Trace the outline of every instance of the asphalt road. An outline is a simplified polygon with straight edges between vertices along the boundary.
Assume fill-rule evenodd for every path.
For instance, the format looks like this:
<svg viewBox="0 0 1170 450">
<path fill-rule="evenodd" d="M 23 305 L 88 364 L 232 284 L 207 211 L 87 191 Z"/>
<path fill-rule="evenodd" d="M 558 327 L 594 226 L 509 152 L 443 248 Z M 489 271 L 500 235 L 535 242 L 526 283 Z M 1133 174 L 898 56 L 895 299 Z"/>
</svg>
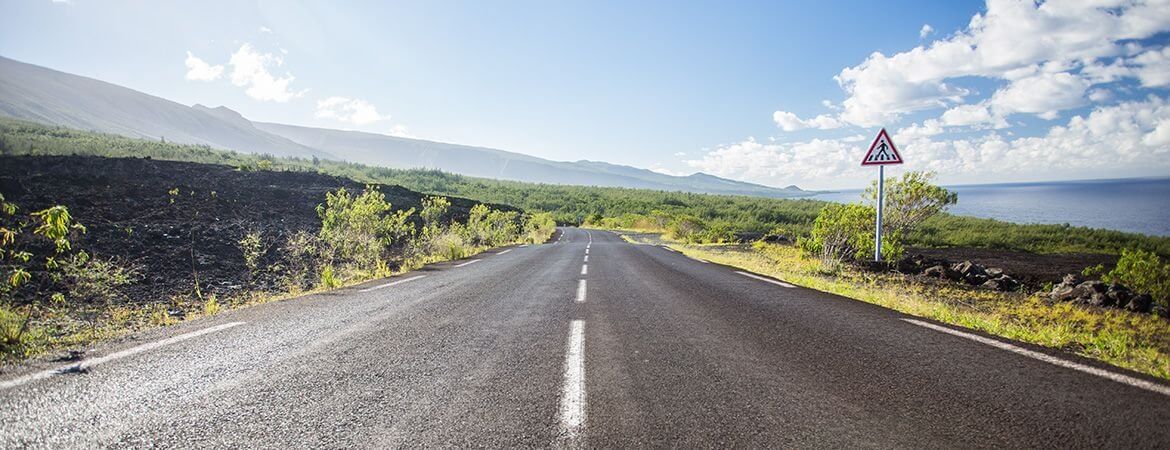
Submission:
<svg viewBox="0 0 1170 450">
<path fill-rule="evenodd" d="M 239 310 L 143 334 L 98 350 L 67 373 L 41 371 L 66 362 L 0 376 L 0 447 L 331 447 L 743 447 L 1170 447 L 1170 386 L 1078 358 L 931 323 L 849 299 L 754 278 L 659 247 L 626 243 L 612 233 L 568 228 L 553 243 L 499 250 L 352 288 Z"/>
</svg>

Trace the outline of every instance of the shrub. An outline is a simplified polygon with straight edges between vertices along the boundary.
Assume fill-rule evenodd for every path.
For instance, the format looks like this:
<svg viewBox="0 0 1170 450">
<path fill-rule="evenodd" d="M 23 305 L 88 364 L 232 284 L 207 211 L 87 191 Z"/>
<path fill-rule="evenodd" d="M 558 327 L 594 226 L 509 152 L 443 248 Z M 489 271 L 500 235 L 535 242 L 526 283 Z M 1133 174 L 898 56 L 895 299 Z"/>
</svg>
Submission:
<svg viewBox="0 0 1170 450">
<path fill-rule="evenodd" d="M 131 284 L 139 277 L 140 268 L 129 266 L 125 266 L 112 259 L 93 258 L 83 250 L 63 260 L 58 265 L 58 270 L 51 272 L 52 280 L 62 288 L 73 303 L 81 302 L 108 306 L 125 299 L 125 295 L 120 291 L 121 287 Z"/>
<path fill-rule="evenodd" d="M 957 204 L 958 195 L 931 183 L 936 175 L 932 172 L 911 171 L 906 173 L 900 178 L 889 178 L 885 184 L 885 201 L 883 207 L 883 233 L 904 235 L 914 230 L 927 219 L 944 211 L 951 205 Z M 876 205 L 877 191 L 876 180 L 862 195 L 872 203 Z"/>
<path fill-rule="evenodd" d="M 209 316 L 217 314 L 221 311 L 221 306 L 219 303 L 216 295 L 212 294 L 213 295 L 208 296 L 203 306 L 203 315 Z"/>
<path fill-rule="evenodd" d="M 807 254 L 816 255 L 827 260 L 848 260 L 863 259 L 873 254 L 873 239 L 876 213 L 873 207 L 859 204 L 833 204 L 825 207 L 814 222 L 811 235 L 799 242 L 800 249 Z"/>
<path fill-rule="evenodd" d="M 525 242 L 534 244 L 546 242 L 556 230 L 556 223 L 551 213 L 536 213 L 528 216 L 524 225 L 524 238 Z"/>
<path fill-rule="evenodd" d="M 388 248 L 396 241 L 413 233 L 413 226 L 407 220 L 414 209 L 390 213 L 392 206 L 381 192 L 368 187 L 361 195 L 352 196 L 344 187 L 335 192 L 327 193 L 326 203 L 317 207 L 318 213 L 322 220 L 322 227 L 318 234 L 322 252 L 327 264 L 358 272 L 372 273 L 386 261 Z"/>
<path fill-rule="evenodd" d="M 23 314 L 14 309 L 7 306 L 0 306 L 0 355 L 7 359 L 21 359 L 33 354 L 46 343 L 47 337 L 43 330 L 31 325 L 31 314 L 27 312 Z"/>
<path fill-rule="evenodd" d="M 689 243 L 697 241 L 699 234 L 705 227 L 705 223 L 697 217 L 686 215 L 675 217 L 669 224 L 668 223 L 666 237 Z"/>
<path fill-rule="evenodd" d="M 1137 292 L 1148 293 L 1160 304 L 1170 308 L 1170 265 L 1154 253 L 1139 249 L 1124 249 L 1115 268 L 1103 276 L 1103 281 L 1123 284 Z"/>
<path fill-rule="evenodd" d="M 300 292 L 310 281 L 310 273 L 318 257 L 317 253 L 318 241 L 317 237 L 306 231 L 300 230 L 290 235 L 280 249 L 285 256 L 287 266 L 284 277 L 284 283 L 289 291 L 295 293 Z"/>
<path fill-rule="evenodd" d="M 249 272 L 249 276 L 253 279 L 258 275 L 260 260 L 267 250 L 264 246 L 262 236 L 260 231 L 249 231 L 237 242 L 244 259 L 245 264 Z"/>
</svg>

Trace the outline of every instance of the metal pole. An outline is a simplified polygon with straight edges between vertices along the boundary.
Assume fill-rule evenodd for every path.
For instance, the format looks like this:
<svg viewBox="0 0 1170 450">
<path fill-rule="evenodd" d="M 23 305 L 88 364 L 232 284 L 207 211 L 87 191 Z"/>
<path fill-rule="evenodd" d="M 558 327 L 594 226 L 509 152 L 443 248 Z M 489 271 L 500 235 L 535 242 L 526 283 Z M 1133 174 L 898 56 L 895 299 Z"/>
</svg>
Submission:
<svg viewBox="0 0 1170 450">
<path fill-rule="evenodd" d="M 882 223 L 884 200 L 884 165 L 879 165 L 879 185 L 877 203 L 875 241 L 875 262 L 882 262 Z"/>
</svg>

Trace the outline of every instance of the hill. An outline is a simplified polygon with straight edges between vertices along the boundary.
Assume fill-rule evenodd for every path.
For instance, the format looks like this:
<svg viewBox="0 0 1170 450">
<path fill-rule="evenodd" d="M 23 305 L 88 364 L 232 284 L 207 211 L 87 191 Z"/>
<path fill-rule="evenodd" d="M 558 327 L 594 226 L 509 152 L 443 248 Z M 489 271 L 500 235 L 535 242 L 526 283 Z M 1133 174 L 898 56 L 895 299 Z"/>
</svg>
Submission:
<svg viewBox="0 0 1170 450">
<path fill-rule="evenodd" d="M 203 145 L 246 153 L 339 160 L 404 169 L 425 168 L 478 177 L 541 183 L 615 187 L 782 198 L 809 195 L 794 186 L 781 189 L 706 175 L 672 176 L 632 167 L 590 161 L 560 162 L 502 150 L 389 136 L 380 134 L 253 122 L 227 107 L 187 106 L 113 84 L 0 57 L 0 115 L 45 124 L 151 140 Z"/>
</svg>

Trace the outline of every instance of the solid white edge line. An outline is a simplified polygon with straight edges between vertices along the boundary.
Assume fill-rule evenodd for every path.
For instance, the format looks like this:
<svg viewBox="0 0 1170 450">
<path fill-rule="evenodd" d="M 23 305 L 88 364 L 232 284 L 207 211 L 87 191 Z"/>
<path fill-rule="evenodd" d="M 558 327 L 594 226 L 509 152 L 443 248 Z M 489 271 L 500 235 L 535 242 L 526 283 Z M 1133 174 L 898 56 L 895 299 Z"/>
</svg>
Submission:
<svg viewBox="0 0 1170 450">
<path fill-rule="evenodd" d="M 569 337 L 566 350 L 563 386 L 559 413 L 561 429 L 565 436 L 571 439 L 576 439 L 585 428 L 586 416 L 585 370 L 584 361 L 584 320 L 573 320 L 570 324 Z"/>
<path fill-rule="evenodd" d="M 518 247 L 520 248 L 525 248 L 529 246 L 529 244 L 524 244 L 520 246 Z"/>
<path fill-rule="evenodd" d="M 796 286 L 789 283 L 784 282 L 749 273 L 741 271 L 736 271 L 736 273 L 744 276 L 762 281 L 781 286 L 787 288 L 795 288 Z"/>
<path fill-rule="evenodd" d="M 377 290 L 412 281 L 426 277 L 426 275 L 419 275 L 411 277 L 397 280 L 393 281 L 380 285 L 364 289 L 359 290 L 359 292 L 369 292 Z"/>
<path fill-rule="evenodd" d="M 459 268 L 473 264 L 482 261 L 479 259 L 474 259 L 454 266 L 454 268 Z"/>
<path fill-rule="evenodd" d="M 587 275 L 588 271 L 588 264 L 583 264 L 581 271 L 581 275 Z"/>
<path fill-rule="evenodd" d="M 575 301 L 578 303 L 583 303 L 586 301 L 587 285 L 587 280 L 581 279 L 579 281 Z"/>
<path fill-rule="evenodd" d="M 997 340 L 914 319 L 902 318 L 903 321 L 940 332 L 963 338 L 1054 365 L 1101 377 L 1116 382 L 1163 395 L 1170 396 L 1170 387 L 1125 375 L 1063 359 L 1043 353 L 1027 349 Z"/>
<path fill-rule="evenodd" d="M 512 249 L 508 249 L 503 251 L 502 251 L 496 254 L 497 255 L 502 255 L 507 253 L 511 251 L 512 251 Z"/>
<path fill-rule="evenodd" d="M 123 350 L 99 357 L 84 360 L 71 364 L 31 374 L 11 380 L 0 382 L 0 390 L 10 389 L 30 382 L 48 378 L 55 375 L 81 371 L 103 363 L 130 356 L 175 343 L 245 324 L 247 322 L 231 322 L 175 336 L 158 341 Z"/>
</svg>

